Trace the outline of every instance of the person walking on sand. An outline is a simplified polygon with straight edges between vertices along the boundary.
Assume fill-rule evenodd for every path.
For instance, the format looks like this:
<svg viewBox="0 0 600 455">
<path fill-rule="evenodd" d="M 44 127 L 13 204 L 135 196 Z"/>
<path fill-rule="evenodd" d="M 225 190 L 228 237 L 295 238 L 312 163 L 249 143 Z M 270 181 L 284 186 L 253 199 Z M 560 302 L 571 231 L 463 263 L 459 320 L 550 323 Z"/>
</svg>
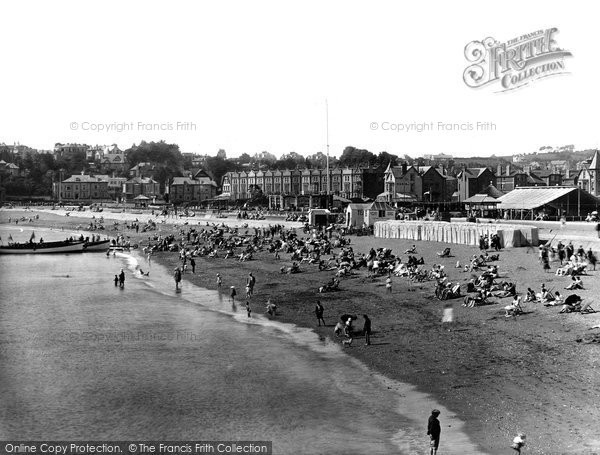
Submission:
<svg viewBox="0 0 600 455">
<path fill-rule="evenodd" d="M 434 408 L 428 420 L 428 426 L 427 433 L 430 437 L 430 455 L 436 455 L 439 445 L 441 430 L 440 422 L 437 417 L 440 415 L 440 411 Z"/>
<path fill-rule="evenodd" d="M 230 299 L 233 304 L 235 301 L 235 297 L 237 294 L 236 290 L 234 286 L 231 286 L 230 289 Z"/>
<path fill-rule="evenodd" d="M 125 275 L 123 268 L 120 269 L 119 280 L 119 286 L 124 289 Z"/>
<path fill-rule="evenodd" d="M 196 263 L 194 259 L 195 258 L 191 258 L 190 260 L 190 264 L 192 269 L 192 273 L 195 274 L 195 269 Z"/>
<path fill-rule="evenodd" d="M 249 291 L 249 296 L 252 296 L 256 280 L 252 273 L 253 272 L 250 272 L 247 278 L 246 285 Z"/>
<path fill-rule="evenodd" d="M 369 317 L 365 314 L 363 316 L 364 320 L 363 331 L 365 338 L 365 346 L 370 345 L 371 327 L 371 321 Z"/>
<path fill-rule="evenodd" d="M 216 277 L 217 288 L 221 288 L 222 286 L 222 279 L 220 274 L 218 273 L 217 272 Z"/>
<path fill-rule="evenodd" d="M 391 277 L 387 276 L 389 277 L 386 280 L 386 289 L 387 293 L 392 293 L 392 281 Z"/>
<path fill-rule="evenodd" d="M 179 284 L 181 281 L 182 277 L 182 273 L 180 267 L 176 267 L 174 271 L 174 278 L 176 286 L 176 290 L 179 290 Z"/>
<path fill-rule="evenodd" d="M 118 275 L 115 275 L 114 278 L 114 284 L 116 288 L 119 284 L 119 279 Z"/>
<path fill-rule="evenodd" d="M 326 326 L 325 322 L 323 318 L 324 310 L 324 308 L 321 303 L 318 299 L 315 308 L 315 313 L 318 323 L 319 326 L 321 326 L 321 322 L 323 322 L 323 326 Z"/>
</svg>

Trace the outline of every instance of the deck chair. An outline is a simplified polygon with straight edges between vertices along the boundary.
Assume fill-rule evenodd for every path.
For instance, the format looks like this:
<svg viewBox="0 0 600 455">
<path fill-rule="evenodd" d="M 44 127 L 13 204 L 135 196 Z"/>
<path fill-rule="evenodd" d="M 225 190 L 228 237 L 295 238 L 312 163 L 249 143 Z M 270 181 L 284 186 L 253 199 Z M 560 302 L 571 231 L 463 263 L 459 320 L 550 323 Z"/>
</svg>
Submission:
<svg viewBox="0 0 600 455">
<path fill-rule="evenodd" d="M 579 311 L 581 313 L 595 313 L 596 311 L 591 306 L 591 301 L 587 301 L 589 302 L 582 304 L 582 305 Z"/>
<path fill-rule="evenodd" d="M 441 252 L 437 252 L 436 254 L 440 257 L 449 257 L 450 255 L 451 249 L 448 247 Z"/>
</svg>

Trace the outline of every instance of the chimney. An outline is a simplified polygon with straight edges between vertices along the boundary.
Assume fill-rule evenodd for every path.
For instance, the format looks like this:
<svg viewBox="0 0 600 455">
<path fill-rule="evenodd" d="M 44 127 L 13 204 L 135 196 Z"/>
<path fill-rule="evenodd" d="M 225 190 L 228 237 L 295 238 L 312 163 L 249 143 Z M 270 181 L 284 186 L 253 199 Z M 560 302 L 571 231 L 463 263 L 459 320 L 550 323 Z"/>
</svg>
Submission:
<svg viewBox="0 0 600 455">
<path fill-rule="evenodd" d="M 568 168 L 566 169 L 565 170 L 565 179 L 569 179 L 570 177 L 570 169 Z"/>
<path fill-rule="evenodd" d="M 496 176 L 501 176 L 502 174 L 502 168 L 501 164 L 498 164 L 497 167 Z"/>
<path fill-rule="evenodd" d="M 509 162 L 506 166 L 506 174 L 507 176 L 510 175 L 510 168 L 511 166 Z"/>
<path fill-rule="evenodd" d="M 403 176 L 407 171 L 407 163 L 405 162 L 403 162 L 401 167 L 402 171 Z"/>
</svg>

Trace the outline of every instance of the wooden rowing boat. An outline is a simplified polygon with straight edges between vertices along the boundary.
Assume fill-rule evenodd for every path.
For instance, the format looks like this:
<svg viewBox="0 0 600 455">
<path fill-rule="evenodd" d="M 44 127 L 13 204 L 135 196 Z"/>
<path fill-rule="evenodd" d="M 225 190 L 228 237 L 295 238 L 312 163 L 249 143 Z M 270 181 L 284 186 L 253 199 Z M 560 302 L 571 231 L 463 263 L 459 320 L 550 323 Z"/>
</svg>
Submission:
<svg viewBox="0 0 600 455">
<path fill-rule="evenodd" d="M 23 243 L 15 243 L 7 245 L 0 245 L 0 254 L 32 254 L 65 253 L 83 252 L 84 248 L 85 242 L 81 241 L 57 241 L 53 242 L 47 242 L 37 243 L 33 242 Z"/>
</svg>

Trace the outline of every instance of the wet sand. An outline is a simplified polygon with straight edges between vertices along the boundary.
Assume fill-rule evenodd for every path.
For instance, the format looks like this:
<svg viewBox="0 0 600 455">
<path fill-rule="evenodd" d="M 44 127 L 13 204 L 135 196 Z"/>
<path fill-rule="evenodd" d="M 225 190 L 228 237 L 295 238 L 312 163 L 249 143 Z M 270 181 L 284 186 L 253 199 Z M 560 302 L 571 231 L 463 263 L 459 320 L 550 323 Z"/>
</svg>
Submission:
<svg viewBox="0 0 600 455">
<path fill-rule="evenodd" d="M 503 308 L 511 299 L 494 299 L 498 304 L 466 309 L 460 299 L 453 299 L 455 322 L 450 328 L 441 324 L 444 303 L 433 297 L 434 282 L 412 283 L 405 278 L 393 277 L 393 293 L 385 293 L 385 276 L 371 281 L 363 268 L 348 278 L 341 278 L 340 291 L 320 294 L 317 289 L 330 279 L 334 272 L 319 272 L 316 265 L 301 264 L 302 273 L 290 275 L 278 273 L 282 265 L 290 266 L 289 253 L 276 260 L 268 252 L 260 252 L 249 262 L 218 258 L 196 258 L 196 274 L 186 273 L 183 279 L 210 289 L 216 289 L 216 272 L 223 276 L 223 293 L 233 284 L 242 295 L 246 277 L 250 271 L 256 276 L 257 284 L 251 302 L 254 312 L 260 312 L 268 299 L 278 304 L 278 320 L 312 328 L 320 335 L 334 339 L 333 327 L 343 313 L 368 314 L 373 322 L 372 346 L 364 346 L 364 339 L 360 337 L 345 351 L 387 377 L 415 385 L 418 391 L 427 394 L 450 410 L 456 418 L 466 423 L 464 430 L 486 453 L 509 453 L 511 440 L 519 431 L 527 434 L 527 453 L 551 454 L 574 453 L 592 453 L 600 450 L 600 376 L 600 329 L 591 329 L 600 323 L 600 314 L 558 314 L 559 308 L 525 303 L 526 314 L 513 318 L 505 318 Z M 564 288 L 571 279 L 554 275 L 555 262 L 550 273 L 544 273 L 535 254 L 524 249 L 501 250 L 498 265 L 501 278 L 516 282 L 518 293 L 531 287 L 538 291 L 542 283 L 568 296 Z M 454 267 L 457 260 L 463 264 L 477 249 L 469 246 L 417 241 L 417 257 L 423 256 L 427 267 L 436 262 L 444 265 L 451 281 L 465 283 L 472 275 Z M 77 212 L 66 218 L 63 211 L 43 211 L 33 225 L 85 227 L 92 216 L 123 220 L 144 219 L 145 215 Z M 355 253 L 368 252 L 370 248 L 388 247 L 400 256 L 414 241 L 350 236 Z M 188 218 L 159 223 L 160 233 L 178 232 L 186 221 L 190 227 L 202 227 L 207 221 L 240 226 L 242 222 L 233 218 L 216 219 Z M 576 292 L 598 309 L 600 291 L 600 269 L 583 277 L 585 290 Z M 454 417 L 442 414 L 442 441 L 439 453 L 461 453 L 460 448 L 444 445 L 451 439 Z M 152 232 L 136 234 L 121 224 L 118 231 L 95 231 L 103 235 L 121 233 L 143 246 Z M 415 420 L 423 420 L 424 445 L 429 403 L 411 403 Z M 314 308 L 317 298 L 324 304 L 327 327 L 317 327 Z M 177 253 L 157 253 L 152 259 L 169 266 L 177 265 Z M 13 209 L 0 211 L 0 223 L 22 213 Z M 440 259 L 434 254 L 447 246 L 451 247 L 453 257 Z M 250 227 L 281 222 L 272 220 L 246 221 Z M 300 223 L 281 223 L 297 227 L 301 236 Z"/>
</svg>

